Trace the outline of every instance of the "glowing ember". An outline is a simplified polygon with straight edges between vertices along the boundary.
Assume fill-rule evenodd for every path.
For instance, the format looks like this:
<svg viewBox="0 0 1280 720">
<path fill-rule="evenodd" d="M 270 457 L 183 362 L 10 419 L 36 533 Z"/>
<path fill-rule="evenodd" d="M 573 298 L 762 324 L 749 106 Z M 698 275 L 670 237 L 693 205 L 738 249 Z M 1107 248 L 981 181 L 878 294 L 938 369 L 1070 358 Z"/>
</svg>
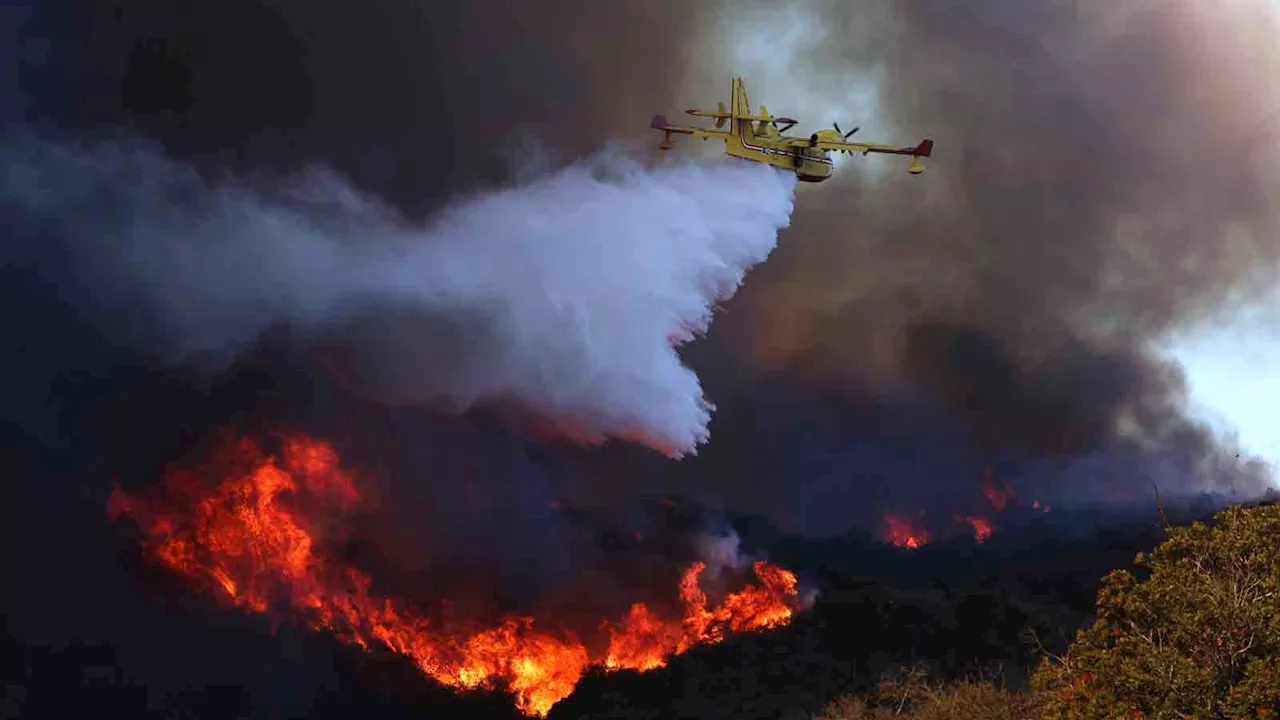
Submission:
<svg viewBox="0 0 1280 720">
<path fill-rule="evenodd" d="M 963 521 L 970 525 L 973 530 L 976 543 L 980 544 L 990 537 L 993 531 L 993 527 L 990 520 L 980 515 L 972 515 L 963 517 Z"/>
<path fill-rule="evenodd" d="M 992 507 L 997 513 L 1003 512 L 1007 505 L 1012 494 L 1011 490 L 1006 483 L 1001 489 L 996 486 L 993 479 L 992 471 L 988 468 L 984 474 L 982 491 L 988 500 Z"/>
<path fill-rule="evenodd" d="M 537 630 L 531 617 L 509 617 L 487 625 L 432 624 L 405 603 L 370 594 L 370 577 L 323 552 L 334 523 L 361 501 L 351 476 L 340 468 L 336 454 L 328 444 L 297 436 L 285 438 L 281 460 L 269 456 L 249 440 L 234 442 L 218 459 L 211 483 L 208 471 L 173 470 L 154 494 L 137 495 L 114 491 L 107 508 L 113 517 L 127 515 L 143 529 L 145 547 L 159 562 L 241 607 L 256 612 L 285 611 L 313 629 L 330 631 L 338 638 L 366 649 L 376 642 L 411 658 L 425 674 L 453 688 L 504 687 L 514 693 L 518 707 L 528 715 L 544 715 L 557 702 L 570 694 L 589 665 L 601 665 L 608 669 L 651 670 L 696 644 L 719 642 L 727 632 L 757 630 L 787 623 L 798 600 L 795 574 L 761 561 L 752 566 L 758 582 L 728 595 L 713 609 L 698 582 L 705 567 L 699 562 L 686 570 L 678 591 L 684 615 L 669 620 L 636 603 L 619 623 L 606 623 L 608 650 L 596 657 L 572 633 Z"/>
<path fill-rule="evenodd" d="M 886 540 L 897 547 L 916 549 L 928 543 L 932 537 L 925 529 L 914 526 L 909 519 L 899 516 L 889 515 L 884 518 L 887 529 Z"/>
</svg>

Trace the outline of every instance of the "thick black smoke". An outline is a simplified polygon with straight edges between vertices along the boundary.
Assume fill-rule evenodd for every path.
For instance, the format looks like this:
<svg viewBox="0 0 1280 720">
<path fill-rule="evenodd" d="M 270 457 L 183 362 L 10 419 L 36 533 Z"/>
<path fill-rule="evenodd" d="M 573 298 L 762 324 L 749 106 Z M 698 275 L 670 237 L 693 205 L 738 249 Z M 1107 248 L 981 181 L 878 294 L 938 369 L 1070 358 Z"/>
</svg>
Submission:
<svg viewBox="0 0 1280 720">
<path fill-rule="evenodd" d="M 939 143 L 929 171 L 915 179 L 884 163 L 845 164 L 836 179 L 798 197 L 795 221 L 775 254 L 715 330 L 715 341 L 754 353 L 762 367 L 817 382 L 869 409 L 871 396 L 932 398 L 962 429 L 939 435 L 928 410 L 900 439 L 921 455 L 944 456 L 936 470 L 931 461 L 846 462 L 834 439 L 789 481 L 803 484 L 828 475 L 827 491 L 897 484 L 902 495 L 962 482 L 972 491 L 986 466 L 1066 500 L 1149 500 L 1153 482 L 1169 492 L 1258 491 L 1266 475 L 1190 417 L 1180 370 L 1155 352 L 1168 333 L 1225 315 L 1270 291 L 1268 271 L 1280 256 L 1273 200 L 1280 176 L 1272 95 L 1255 90 L 1275 77 L 1277 20 L 1265 2 L 1240 2 L 1210 10 L 1158 2 L 1039 4 L 992 2 L 957 4 L 903 3 L 890 16 L 872 3 L 791 3 L 791 26 L 810 29 L 788 40 L 766 11 L 740 20 L 742 32 L 760 38 L 760 81 L 752 97 L 780 112 L 789 102 L 830 112 L 830 104 L 797 88 L 844 85 L 854 101 L 870 95 L 872 131 L 905 143 L 929 135 Z M 856 125 L 864 118 L 808 117 L 814 124 Z M 769 68 L 767 47 L 787 57 Z M 964 452 L 949 452 L 946 438 L 954 438 Z"/>
<path fill-rule="evenodd" d="M 360 15 L 304 3 L 291 7 L 244 2 L 211 11 L 196 4 L 42 5 L 13 11 L 19 72 L 3 119 L 24 124 L 5 148 L 3 307 L 9 341 L 1 387 L 7 518 L 4 569 L 28 579 L 0 610 L 19 636 L 43 644 L 107 637 L 121 649 L 121 664 L 155 690 L 197 682 L 270 683 L 253 694 L 268 716 L 302 712 L 328 658 L 321 652 L 284 679 L 263 667 L 301 653 L 287 636 L 259 653 L 231 639 L 264 631 L 243 618 L 199 628 L 155 626 L 164 607 L 139 599 L 133 587 L 135 544 L 125 528 L 109 528 L 104 505 L 111 485 L 149 486 L 173 460 L 197 461 L 222 427 L 258 436 L 289 427 L 332 439 L 383 502 L 351 556 L 391 591 L 513 607 L 587 597 L 587 612 L 617 615 L 640 587 L 655 588 L 701 549 L 691 544 L 708 522 L 670 525 L 659 504 L 605 513 L 576 510 L 595 487 L 622 480 L 588 453 L 543 443 L 519 426 L 478 411 L 464 417 L 365 401 L 389 370 L 346 352 L 352 346 L 396 351 L 398 331 L 424 322 L 389 322 L 373 301 L 347 325 L 307 326 L 296 290 L 360 270 L 350 256 L 292 276 L 264 226 L 284 220 L 314 260 L 366 239 L 360 256 L 426 222 L 445 230 L 463 214 L 480 223 L 502 220 L 492 202 L 458 206 L 457 198 L 554 174 L 582 191 L 535 193 L 529 203 L 540 217 L 580 213 L 613 191 L 581 172 L 553 173 L 614 140 L 619 100 L 584 90 L 590 84 L 660 87 L 665 81 L 632 59 L 680 45 L 680 23 L 646 9 L 567 12 L 585 24 L 572 42 L 562 42 L 563 21 L 544 7 L 521 18 L 492 7 L 431 11 L 407 2 Z M 666 182 L 652 187 L 664 200 L 637 215 L 613 209 L 595 225 L 601 246 L 627 250 L 612 284 L 565 283 L 559 300 L 637 288 L 584 323 L 615 338 L 596 348 L 573 343 L 587 364 L 569 372 L 571 383 L 588 385 L 600 375 L 589 366 L 615 352 L 633 367 L 623 393 L 664 413 L 672 409 L 643 378 L 663 362 L 617 339 L 644 327 L 643 316 L 693 296 L 639 281 L 645 265 L 697 254 L 707 273 L 677 279 L 705 301 L 736 282 L 748 257 L 702 252 L 704 241 L 759 211 L 759 186 L 775 183 L 783 222 L 790 189 L 765 170 L 734 168 L 721 178 L 694 170 L 683 189 Z M 280 181 L 317 165 L 347 178 L 369 203 L 330 183 L 317 204 L 293 196 L 277 202 L 257 190 L 309 189 Z M 719 197 L 720 217 L 696 236 L 682 236 L 678 208 L 702 195 Z M 173 339 L 186 349 L 235 349 L 238 359 L 219 373 L 173 361 Z M 505 253 L 489 291 L 537 285 L 538 265 Z M 673 449 L 697 438 L 706 415 L 695 396 L 685 440 L 656 437 L 632 417 L 615 424 Z M 652 339 L 667 353 L 666 337 L 697 329 L 698 320 L 678 310 Z M 247 248 L 256 260 L 233 270 L 207 251 L 214 246 Z M 532 335 L 505 349 L 558 346 L 553 328 L 523 327 Z M 489 349 L 487 356 L 537 380 L 528 357 Z M 195 251 L 184 270 L 148 252 L 161 246 Z M 557 269 L 599 280 L 588 265 L 608 258 L 592 254 Z M 368 275 L 356 295 L 376 300 L 389 290 Z M 654 223 L 669 225 L 654 242 L 627 238 Z M 536 298 L 514 298 L 499 315 L 532 311 Z M 592 233 L 559 234 L 542 222 L 551 244 Z M 613 70 L 584 59 L 616 52 Z M 628 95 L 645 118 L 656 104 Z M 135 144 L 138 136 L 158 142 L 163 154 Z M 203 650 L 189 662 L 175 660 L 193 646 Z M 460 263 L 484 274 L 483 257 Z M 419 343 L 418 360 L 440 361 Z M 691 374 L 679 375 L 686 389 L 698 386 Z M 377 232 L 360 237 L 350 221 Z M 771 235 L 750 254 L 771 250 Z M 543 161 L 529 149 L 557 151 Z"/>
<path fill-rule="evenodd" d="M 1186 489 L 1258 486 L 1262 479 L 1187 416 L 1177 370 L 1151 353 L 1152 342 L 1258 288 L 1259 267 L 1275 255 L 1265 200 L 1276 186 L 1267 95 L 1253 91 L 1272 65 L 1271 26 L 1262 3 L 1241 2 L 1218 14 L 1152 3 L 1035 7 L 995 1 L 960 6 L 827 3 L 498 7 L 482 3 L 440 8 L 393 2 L 361 15 L 317 4 L 232 2 L 215 9 L 150 2 L 19 8 L 15 115 L 79 135 L 115 124 L 160 141 L 172 157 L 208 171 L 291 172 L 304 165 L 324 164 L 414 216 L 440 208 L 452 197 L 568 161 L 618 137 L 643 136 L 647 116 L 720 98 L 732 74 L 746 75 L 752 98 L 818 127 L 839 119 L 873 139 L 908 142 L 928 134 L 939 142 L 930 173 L 913 179 L 881 159 L 846 159 L 836 180 L 805 189 L 779 254 L 759 270 L 693 358 L 721 411 L 716 446 L 695 463 L 662 470 L 621 460 L 597 495 L 670 485 L 728 505 L 768 507 L 800 523 L 866 496 L 911 497 L 922 486 L 970 496 L 983 470 L 994 465 L 1014 480 L 1126 457 L 1108 474 L 1130 494 L 1154 482 Z M 1133 462 L 1160 469 L 1127 482 Z M 813 527 L 836 529 L 853 518 L 847 514 Z M 1086 485 L 1108 486 L 1091 470 Z M 1076 482 L 1056 491 L 1070 499 Z"/>
</svg>

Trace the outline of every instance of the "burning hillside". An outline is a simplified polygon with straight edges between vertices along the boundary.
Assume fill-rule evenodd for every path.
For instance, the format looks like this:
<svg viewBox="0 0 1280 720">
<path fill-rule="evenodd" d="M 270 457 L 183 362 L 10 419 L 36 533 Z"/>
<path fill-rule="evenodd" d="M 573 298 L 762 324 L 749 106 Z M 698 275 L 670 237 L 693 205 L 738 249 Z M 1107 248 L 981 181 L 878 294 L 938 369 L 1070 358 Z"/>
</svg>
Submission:
<svg viewBox="0 0 1280 720">
<path fill-rule="evenodd" d="M 998 527 L 993 517 L 1015 509 L 1024 514 L 1029 511 L 1036 513 L 1050 513 L 1051 507 L 1035 499 L 1028 505 L 1017 503 L 1014 491 L 1007 482 L 998 484 L 994 481 L 992 471 L 988 468 L 982 475 L 981 492 L 991 513 L 954 514 L 952 518 L 953 524 L 947 529 L 953 532 L 957 529 L 971 535 L 977 545 L 987 541 Z M 882 519 L 881 540 L 898 548 L 917 549 L 930 543 L 937 534 L 929 528 L 923 512 L 919 512 L 914 518 L 903 514 L 886 514 Z"/>
<path fill-rule="evenodd" d="M 242 609 L 294 620 L 368 650 L 377 645 L 408 656 L 424 674 L 449 687 L 508 689 L 522 712 L 541 716 L 570 693 L 589 666 L 649 671 L 697 644 L 721 642 L 728 633 L 765 629 L 787 623 L 800 602 L 794 573 L 759 560 L 752 567 L 756 580 L 712 603 L 700 582 L 707 565 L 697 561 L 685 569 L 678 588 L 678 617 L 635 603 L 621 620 L 598 623 L 604 643 L 585 643 L 567 624 L 536 627 L 533 616 L 511 615 L 495 619 L 465 617 L 465 612 L 438 619 L 407 598 L 380 597 L 372 588 L 372 579 L 334 550 L 346 540 L 344 522 L 362 501 L 357 484 L 328 444 L 303 436 L 287 436 L 278 458 L 246 438 L 227 443 L 207 465 L 169 470 L 162 485 L 148 493 L 113 492 L 108 509 L 113 517 L 128 516 L 141 528 L 147 553 L 162 565 Z"/>
</svg>

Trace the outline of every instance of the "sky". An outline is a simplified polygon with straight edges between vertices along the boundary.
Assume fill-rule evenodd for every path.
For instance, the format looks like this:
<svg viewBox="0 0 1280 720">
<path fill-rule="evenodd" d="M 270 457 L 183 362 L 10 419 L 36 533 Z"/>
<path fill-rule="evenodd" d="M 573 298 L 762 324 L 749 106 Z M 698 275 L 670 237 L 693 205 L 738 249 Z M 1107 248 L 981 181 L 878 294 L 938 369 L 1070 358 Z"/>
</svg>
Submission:
<svg viewBox="0 0 1280 720">
<path fill-rule="evenodd" d="M 1198 414 L 1214 425 L 1220 434 L 1237 436 L 1243 450 L 1261 457 L 1273 467 L 1272 484 L 1280 482 L 1280 423 L 1276 423 L 1276 408 L 1280 406 L 1280 315 L 1272 304 L 1239 310 L 1219 321 L 1181 333 L 1170 339 L 1162 351 L 1181 365 L 1186 374 L 1190 401 Z"/>
<path fill-rule="evenodd" d="M 1245 450 L 1266 460 L 1276 473 L 1271 482 L 1280 487 L 1280 424 L 1275 421 L 1274 409 L 1280 406 L 1280 305 L 1265 300 L 1228 310 L 1212 320 L 1176 334 L 1165 342 L 1164 351 L 1182 365 L 1186 373 L 1190 398 L 1203 416 L 1211 421 L 1225 434 L 1235 434 Z M 1276 41 L 1280 43 L 1280 1 L 1267 0 L 1269 26 Z M 1264 65 L 1264 69 L 1272 73 L 1276 68 Z M 1236 3 L 1247 7 L 1249 2 Z"/>
</svg>

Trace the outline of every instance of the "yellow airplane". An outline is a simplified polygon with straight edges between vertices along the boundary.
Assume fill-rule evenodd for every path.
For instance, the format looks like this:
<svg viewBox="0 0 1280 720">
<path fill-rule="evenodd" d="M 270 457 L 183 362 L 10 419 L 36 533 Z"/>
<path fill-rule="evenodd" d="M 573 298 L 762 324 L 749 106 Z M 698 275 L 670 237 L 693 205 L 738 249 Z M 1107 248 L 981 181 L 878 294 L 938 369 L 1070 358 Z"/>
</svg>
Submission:
<svg viewBox="0 0 1280 720">
<path fill-rule="evenodd" d="M 808 137 L 789 137 L 783 134 L 798 122 L 792 118 L 771 116 L 764 105 L 760 106 L 758 115 L 751 112 L 742 78 L 733 78 L 730 110 L 719 102 L 717 112 L 693 109 L 685 111 L 691 116 L 715 118 L 714 129 L 670 125 L 663 115 L 654 116 L 650 127 L 664 132 L 664 139 L 659 148 L 665 150 L 673 148 L 672 133 L 724 140 L 726 155 L 793 170 L 800 181 L 819 182 L 832 176 L 833 166 L 829 151 L 907 155 L 913 157 L 908 173 L 919 174 L 924 170 L 918 158 L 931 156 L 934 142 L 928 138 L 915 147 L 895 147 L 871 143 L 846 142 L 859 128 L 842 134 L 838 125 L 833 123 L 834 130 L 816 131 Z M 723 130 L 727 119 L 730 127 Z"/>
</svg>

